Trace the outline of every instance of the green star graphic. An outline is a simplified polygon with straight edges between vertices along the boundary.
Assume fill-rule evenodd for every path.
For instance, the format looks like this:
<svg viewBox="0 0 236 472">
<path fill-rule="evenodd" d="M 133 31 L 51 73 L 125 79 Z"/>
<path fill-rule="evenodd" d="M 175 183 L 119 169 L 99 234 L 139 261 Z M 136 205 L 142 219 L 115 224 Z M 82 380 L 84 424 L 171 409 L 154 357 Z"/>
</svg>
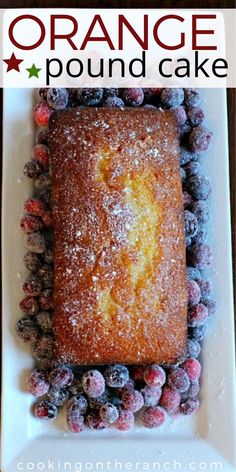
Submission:
<svg viewBox="0 0 236 472">
<path fill-rule="evenodd" d="M 36 67 L 34 63 L 33 63 L 31 67 L 32 68 L 28 68 L 26 69 L 29 73 L 29 78 L 34 77 L 39 78 L 39 73 L 41 70 L 41 69 Z"/>
</svg>

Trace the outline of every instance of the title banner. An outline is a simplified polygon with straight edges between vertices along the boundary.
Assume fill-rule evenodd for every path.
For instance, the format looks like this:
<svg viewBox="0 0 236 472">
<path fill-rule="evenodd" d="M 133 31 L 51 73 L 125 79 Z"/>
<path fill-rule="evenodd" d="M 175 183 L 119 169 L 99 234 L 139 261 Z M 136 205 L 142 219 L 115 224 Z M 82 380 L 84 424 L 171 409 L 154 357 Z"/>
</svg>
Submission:
<svg viewBox="0 0 236 472">
<path fill-rule="evenodd" d="M 236 87 L 234 49 L 236 42 L 236 10 L 201 10 L 119 9 L 27 9 L 13 10 L 0 10 L 1 22 L 1 55 L 0 59 L 1 87 L 42 87 L 46 86 L 69 87 L 127 87 L 131 86 L 152 87 Z"/>
</svg>

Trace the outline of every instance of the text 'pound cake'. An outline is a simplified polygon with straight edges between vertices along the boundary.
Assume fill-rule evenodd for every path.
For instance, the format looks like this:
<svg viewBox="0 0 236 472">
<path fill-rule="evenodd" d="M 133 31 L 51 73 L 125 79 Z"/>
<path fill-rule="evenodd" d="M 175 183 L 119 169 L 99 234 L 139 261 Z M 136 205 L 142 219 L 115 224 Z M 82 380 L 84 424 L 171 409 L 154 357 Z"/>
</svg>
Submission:
<svg viewBox="0 0 236 472">
<path fill-rule="evenodd" d="M 74 108 L 52 113 L 50 124 L 50 141 L 52 184 L 52 197 L 55 240 L 54 304 L 55 359 L 71 364 L 146 363 L 168 364 L 177 362 L 185 353 L 187 332 L 187 302 L 185 249 L 181 184 L 179 169 L 179 150 L 178 133 L 172 112 L 143 109 Z"/>
</svg>

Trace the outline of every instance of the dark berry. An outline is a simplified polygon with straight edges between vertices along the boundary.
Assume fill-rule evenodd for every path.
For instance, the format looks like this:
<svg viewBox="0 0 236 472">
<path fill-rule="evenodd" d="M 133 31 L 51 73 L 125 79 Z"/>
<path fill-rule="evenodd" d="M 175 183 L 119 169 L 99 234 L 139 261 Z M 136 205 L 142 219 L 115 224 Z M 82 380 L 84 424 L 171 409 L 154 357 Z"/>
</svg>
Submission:
<svg viewBox="0 0 236 472">
<path fill-rule="evenodd" d="M 56 110 L 61 110 L 66 108 L 68 103 L 69 94 L 67 89 L 63 88 L 49 88 L 47 91 L 47 99 L 48 105 L 52 108 Z"/>
<path fill-rule="evenodd" d="M 186 173 L 187 178 L 189 178 L 193 176 L 197 175 L 201 173 L 201 166 L 199 162 L 195 161 L 190 161 L 184 168 L 184 169 Z"/>
<path fill-rule="evenodd" d="M 198 229 L 198 223 L 197 218 L 194 216 L 195 215 L 188 210 L 186 210 L 185 209 L 184 214 L 185 232 L 186 238 L 192 237 L 197 233 Z"/>
<path fill-rule="evenodd" d="M 33 412 L 34 416 L 40 419 L 48 420 L 52 420 L 53 419 L 57 416 L 58 412 L 57 407 L 51 402 L 47 400 L 42 400 L 40 401 L 34 405 L 33 410 Z"/>
<path fill-rule="evenodd" d="M 204 297 L 202 298 L 201 299 L 201 303 L 207 308 L 208 312 L 208 316 L 211 317 L 215 315 L 216 309 L 216 300 L 210 297 Z"/>
<path fill-rule="evenodd" d="M 187 356 L 191 358 L 191 357 L 196 358 L 198 358 L 200 354 L 201 350 L 201 346 L 197 340 L 193 339 L 188 339 L 187 350 Z"/>
<path fill-rule="evenodd" d="M 188 280 L 194 280 L 198 282 L 200 279 L 201 281 L 201 276 L 200 272 L 197 268 L 191 267 L 187 267 L 187 276 Z"/>
<path fill-rule="evenodd" d="M 74 107 L 76 106 L 77 108 L 78 104 L 77 93 L 77 88 L 69 88 L 68 91 L 69 95 L 68 100 L 68 107 Z"/>
<path fill-rule="evenodd" d="M 184 99 L 185 103 L 189 108 L 191 107 L 198 106 L 200 102 L 200 94 L 198 90 L 193 88 L 185 88 L 184 91 Z"/>
<path fill-rule="evenodd" d="M 201 291 L 201 295 L 202 299 L 205 298 L 209 297 L 212 294 L 213 290 L 213 284 L 211 280 L 209 279 L 199 280 L 199 286 Z"/>
<path fill-rule="evenodd" d="M 39 91 L 39 95 L 42 99 L 46 99 L 47 97 L 47 90 L 49 89 L 45 88 L 40 88 Z"/>
<path fill-rule="evenodd" d="M 104 404 L 111 401 L 111 399 L 112 399 L 110 394 L 106 389 L 103 394 L 101 396 L 94 398 L 93 397 L 89 398 L 89 407 L 92 409 L 98 410 Z"/>
<path fill-rule="evenodd" d="M 196 411 L 199 407 L 199 400 L 196 398 L 188 398 L 188 399 L 180 404 L 180 408 L 179 409 L 181 413 L 185 415 L 189 415 Z"/>
<path fill-rule="evenodd" d="M 29 296 L 28 296 L 21 300 L 21 301 L 19 305 L 21 310 L 25 313 L 29 315 L 35 315 L 39 310 L 39 306 L 36 298 Z"/>
<path fill-rule="evenodd" d="M 93 412 L 88 413 L 85 418 L 85 422 L 88 428 L 96 430 L 100 430 L 104 429 L 108 426 L 107 422 L 106 422 L 100 417 L 99 412 L 95 411 L 91 411 Z"/>
<path fill-rule="evenodd" d="M 48 378 L 47 373 L 45 370 L 39 369 L 33 369 L 28 380 L 28 392 L 37 397 L 38 397 L 42 396 L 48 392 L 49 388 Z"/>
<path fill-rule="evenodd" d="M 73 381 L 74 376 L 72 371 L 69 367 L 63 366 L 58 366 L 51 370 L 50 374 L 49 375 L 49 383 L 54 387 L 59 388 L 59 389 L 71 384 Z"/>
<path fill-rule="evenodd" d="M 117 407 L 111 403 L 104 403 L 106 404 L 102 405 L 99 411 L 99 414 L 102 420 L 107 423 L 111 424 L 115 422 L 117 419 L 119 415 Z"/>
<path fill-rule="evenodd" d="M 190 338 L 195 339 L 193 340 L 201 341 L 206 335 L 208 330 L 208 326 L 206 322 L 205 324 L 193 328 L 191 327 L 190 326 L 188 330 Z"/>
<path fill-rule="evenodd" d="M 77 97 L 78 99 L 83 105 L 88 106 L 92 106 L 99 105 L 101 102 L 103 95 L 103 88 L 82 88 L 77 90 Z"/>
<path fill-rule="evenodd" d="M 191 382 L 189 389 L 186 392 L 181 395 L 181 403 L 189 398 L 193 398 L 197 396 L 200 390 L 200 385 L 198 379 L 197 381 Z"/>
<path fill-rule="evenodd" d="M 188 121 L 192 126 L 196 126 L 200 125 L 203 121 L 205 116 L 203 110 L 199 107 L 193 107 L 188 109 L 187 114 Z"/>
<path fill-rule="evenodd" d="M 153 406 L 155 407 L 149 407 L 144 411 L 142 419 L 143 423 L 143 425 L 147 428 L 152 429 L 161 426 L 164 422 L 166 417 L 165 410 L 162 408 L 158 406 Z"/>
<path fill-rule="evenodd" d="M 25 342 L 30 342 L 32 343 L 36 341 L 38 335 L 38 331 L 32 318 L 22 318 L 17 322 L 16 327 L 16 331 L 18 336 Z"/>
<path fill-rule="evenodd" d="M 34 319 L 36 324 L 40 329 L 43 334 L 47 334 L 52 332 L 53 323 L 53 319 L 50 313 L 45 311 L 42 311 L 37 314 Z"/>
<path fill-rule="evenodd" d="M 51 402 L 55 404 L 57 406 L 63 406 L 67 401 L 69 397 L 69 391 L 66 389 L 61 388 L 61 389 L 51 386 L 48 391 L 47 395 Z"/>
<path fill-rule="evenodd" d="M 180 170 L 180 176 L 182 181 L 182 185 L 185 181 L 186 179 L 186 173 L 183 167 L 181 167 Z"/>
<path fill-rule="evenodd" d="M 144 94 L 142 88 L 124 88 L 122 92 L 122 97 L 124 101 L 127 106 L 136 107 L 141 105 L 144 99 Z"/>
<path fill-rule="evenodd" d="M 201 296 L 201 292 L 199 286 L 197 282 L 193 280 L 189 280 L 187 284 L 188 290 L 188 301 L 189 305 L 197 305 L 200 301 Z"/>
<path fill-rule="evenodd" d="M 44 261 L 48 264 L 52 264 L 54 259 L 54 253 L 52 249 L 51 248 L 47 248 L 45 252 L 42 257 L 43 257 Z"/>
<path fill-rule="evenodd" d="M 53 301 L 53 297 L 52 290 L 50 289 L 45 289 L 41 294 L 39 297 L 39 302 L 40 308 L 42 311 L 46 311 L 50 310 L 54 308 Z"/>
<path fill-rule="evenodd" d="M 33 296 L 38 296 L 41 292 L 42 288 L 42 284 L 40 279 L 37 275 L 33 274 L 24 282 L 23 287 L 24 292 L 28 295 Z"/>
<path fill-rule="evenodd" d="M 51 191 L 49 189 L 45 189 L 46 188 L 42 189 L 39 189 L 39 195 L 40 199 L 44 202 L 48 209 L 49 207 L 50 209 L 51 203 Z"/>
<path fill-rule="evenodd" d="M 146 367 L 143 365 L 135 365 L 137 366 L 133 366 L 131 370 L 131 375 L 132 379 L 136 382 L 141 382 L 143 381 L 143 377 L 144 373 Z"/>
<path fill-rule="evenodd" d="M 168 386 L 164 386 L 160 402 L 160 406 L 161 406 L 169 413 L 173 413 L 179 406 L 181 400 L 181 396 L 178 390 L 174 390 L 172 389 Z"/>
<path fill-rule="evenodd" d="M 161 95 L 161 101 L 163 105 L 169 108 L 174 107 L 176 107 L 182 104 L 184 99 L 184 93 L 183 89 L 175 88 L 166 88 L 162 90 Z"/>
<path fill-rule="evenodd" d="M 173 390 L 177 390 L 181 393 L 187 391 L 190 385 L 190 381 L 187 374 L 184 369 L 177 367 L 178 368 L 174 368 L 170 369 L 170 373 L 169 371 L 167 382 L 168 380 L 168 384 Z"/>
<path fill-rule="evenodd" d="M 202 226 L 202 227 L 199 228 L 197 233 L 196 234 L 192 239 L 192 243 L 195 244 L 205 244 L 207 242 L 208 238 L 208 233 L 207 228 Z"/>
<path fill-rule="evenodd" d="M 75 409 L 80 411 L 80 414 L 84 415 L 87 411 L 88 407 L 88 402 L 86 398 L 82 395 L 78 395 L 74 396 L 68 401 L 66 406 L 68 411 Z"/>
<path fill-rule="evenodd" d="M 199 269 L 203 269 L 208 267 L 211 264 L 213 255 L 212 252 L 211 248 L 206 244 L 193 244 L 189 250 L 188 248 L 187 259 L 188 263 L 192 266 Z"/>
<path fill-rule="evenodd" d="M 143 396 L 144 400 L 144 405 L 147 406 L 153 406 L 157 405 L 160 399 L 162 392 L 161 388 L 156 386 L 153 386 L 151 387 L 147 385 L 141 389 L 141 392 Z"/>
<path fill-rule="evenodd" d="M 81 414 L 80 410 L 77 408 L 75 408 L 68 411 L 67 412 L 67 424 L 70 431 L 74 433 L 79 433 L 83 431 L 84 429 L 84 418 Z"/>
<path fill-rule="evenodd" d="M 26 215 L 22 217 L 20 224 L 22 230 L 26 233 L 30 233 L 32 232 L 41 230 L 43 227 L 42 221 L 38 217 L 29 215 Z"/>
<path fill-rule="evenodd" d="M 120 388 L 121 388 L 126 385 L 129 379 L 129 372 L 127 368 L 125 366 L 117 364 L 118 365 L 114 365 L 110 366 L 105 370 L 104 375 L 106 382 L 109 387 Z"/>
<path fill-rule="evenodd" d="M 187 149 L 184 146 L 180 148 L 180 163 L 182 166 L 188 164 L 190 162 L 195 160 L 197 156 L 197 155 L 193 153 Z"/>
<path fill-rule="evenodd" d="M 29 198 L 25 203 L 25 207 L 24 205 L 25 210 L 29 215 L 36 216 L 42 216 L 46 209 L 44 202 L 41 201 L 43 200 L 33 198 Z"/>
<path fill-rule="evenodd" d="M 33 344 L 32 351 L 33 356 L 36 360 L 43 361 L 47 361 L 51 359 L 52 358 L 53 350 L 53 340 L 52 336 L 47 335 L 43 335 Z"/>
<path fill-rule="evenodd" d="M 26 244 L 28 251 L 38 254 L 42 254 L 45 251 L 46 247 L 46 242 L 44 236 L 39 232 L 32 232 L 27 235 L 27 239 Z"/>
<path fill-rule="evenodd" d="M 51 178 L 49 173 L 41 173 L 41 174 L 35 181 L 35 186 L 38 190 L 42 191 L 47 190 L 51 188 Z"/>
<path fill-rule="evenodd" d="M 139 390 L 135 390 L 130 389 L 123 392 L 122 397 L 122 403 L 125 409 L 135 412 L 139 411 L 143 406 L 144 404 L 144 400 L 142 395 Z"/>
<path fill-rule="evenodd" d="M 166 374 L 163 368 L 157 365 L 147 366 L 144 372 L 144 379 L 147 385 L 150 386 L 154 386 L 161 387 L 165 382 L 166 378 Z"/>
<path fill-rule="evenodd" d="M 38 273 L 43 285 L 43 288 L 51 288 L 53 285 L 53 271 L 51 267 L 49 265 L 45 264 L 41 266 Z"/>
<path fill-rule="evenodd" d="M 211 184 L 208 178 L 202 175 L 195 175 L 189 179 L 187 184 L 188 188 L 189 191 L 193 198 L 197 200 L 205 200 L 209 198 L 211 194 L 212 190 L 211 188 Z"/>
<path fill-rule="evenodd" d="M 29 253 L 26 253 L 23 259 L 23 261 L 26 267 L 29 271 L 34 272 L 38 271 L 39 268 L 41 263 L 38 255 L 37 254 L 28 252 Z"/>
<path fill-rule="evenodd" d="M 119 89 L 117 88 L 104 88 L 103 97 L 105 99 L 107 99 L 109 97 L 117 97 L 119 94 Z"/>
<path fill-rule="evenodd" d="M 156 102 L 156 100 L 160 98 L 160 93 L 161 95 L 162 88 L 143 88 L 144 95 L 145 101 L 149 102 L 152 101 Z"/>
<path fill-rule="evenodd" d="M 182 106 L 178 106 L 176 107 L 170 109 L 170 110 L 174 115 L 176 118 L 178 125 L 180 126 L 185 124 L 187 118 L 185 108 Z"/>
<path fill-rule="evenodd" d="M 36 143 L 39 144 L 43 144 L 47 146 L 49 141 L 49 137 L 48 130 L 44 129 L 39 129 L 36 135 Z"/>
<path fill-rule="evenodd" d="M 183 192 L 183 203 L 184 207 L 188 206 L 188 204 L 189 206 L 192 200 L 191 196 L 185 189 Z"/>
<path fill-rule="evenodd" d="M 201 372 L 201 365 L 197 359 L 193 358 L 187 358 L 189 359 L 185 360 L 183 364 L 181 364 L 181 367 L 186 371 L 191 382 L 197 381 L 199 379 Z"/>
<path fill-rule="evenodd" d="M 124 108 L 124 101 L 120 98 L 115 96 L 113 97 L 109 97 L 104 101 L 103 106 L 103 107 L 114 108 Z"/>
<path fill-rule="evenodd" d="M 47 126 L 49 122 L 49 118 L 50 118 L 52 112 L 46 101 L 42 100 L 44 101 L 41 101 L 35 106 L 34 113 L 33 112 L 34 119 L 37 125 L 42 126 Z"/>
<path fill-rule="evenodd" d="M 39 164 L 34 160 L 30 160 L 26 162 L 24 166 L 24 175 L 33 180 L 36 180 L 40 175 L 42 171 L 42 170 Z"/>
<path fill-rule="evenodd" d="M 208 311 L 206 307 L 201 303 L 197 304 L 197 305 L 189 307 L 188 312 L 187 322 L 189 327 L 196 327 L 201 325 L 204 324 L 208 317 Z"/>
<path fill-rule="evenodd" d="M 192 202 L 192 203 L 190 206 L 190 210 L 193 212 L 197 219 L 199 223 L 199 224 L 203 224 L 208 223 L 208 222 L 210 218 L 210 210 L 209 206 L 206 201 L 202 200 L 197 200 L 199 201 Z"/>
<path fill-rule="evenodd" d="M 206 128 L 202 126 L 198 126 L 194 128 L 193 129 L 189 136 L 189 147 L 192 152 L 199 153 L 206 151 L 209 147 L 212 141 L 213 135 L 213 133 Z"/>
<path fill-rule="evenodd" d="M 74 395 L 78 395 L 83 393 L 82 383 L 81 379 L 77 379 L 68 387 L 70 392 Z"/>
<path fill-rule="evenodd" d="M 93 369 L 88 371 L 83 375 L 82 380 L 82 385 L 85 393 L 90 397 L 95 398 L 100 396 L 104 393 L 105 389 L 105 381 L 103 375 L 97 370 Z"/>
<path fill-rule="evenodd" d="M 133 427 L 134 423 L 134 414 L 130 411 L 120 408 L 119 407 L 118 413 L 119 411 L 119 416 L 115 422 L 112 424 L 116 427 L 115 428 L 121 431 L 127 431 L 131 429 Z"/>
<path fill-rule="evenodd" d="M 190 125 L 186 123 L 184 124 L 179 126 L 180 140 L 180 141 L 182 145 L 186 145 L 188 142 L 189 135 L 192 129 Z"/>
<path fill-rule="evenodd" d="M 50 211 L 46 211 L 42 216 L 41 218 L 42 220 L 43 226 L 48 229 L 53 227 L 53 222 L 52 213 Z"/>
<path fill-rule="evenodd" d="M 42 144 L 37 144 L 33 147 L 32 152 L 32 156 L 35 161 L 46 171 L 48 170 L 49 166 L 49 148 L 46 146 Z"/>
</svg>

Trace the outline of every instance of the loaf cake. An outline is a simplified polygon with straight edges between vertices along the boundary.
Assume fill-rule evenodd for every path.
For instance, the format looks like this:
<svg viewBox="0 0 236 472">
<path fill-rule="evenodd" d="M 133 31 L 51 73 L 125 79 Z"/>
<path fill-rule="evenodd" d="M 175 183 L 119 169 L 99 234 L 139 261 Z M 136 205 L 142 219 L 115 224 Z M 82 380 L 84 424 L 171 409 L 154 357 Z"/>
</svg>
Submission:
<svg viewBox="0 0 236 472">
<path fill-rule="evenodd" d="M 179 151 L 178 132 L 172 112 L 144 109 L 72 108 L 52 113 L 49 129 L 52 188 L 52 201 L 55 239 L 54 296 L 54 306 L 55 360 L 72 364 L 105 364 L 114 363 L 135 364 L 144 363 L 173 364 L 183 357 L 186 348 L 187 328 L 187 303 L 185 250 L 182 195 L 179 168 Z"/>
</svg>

